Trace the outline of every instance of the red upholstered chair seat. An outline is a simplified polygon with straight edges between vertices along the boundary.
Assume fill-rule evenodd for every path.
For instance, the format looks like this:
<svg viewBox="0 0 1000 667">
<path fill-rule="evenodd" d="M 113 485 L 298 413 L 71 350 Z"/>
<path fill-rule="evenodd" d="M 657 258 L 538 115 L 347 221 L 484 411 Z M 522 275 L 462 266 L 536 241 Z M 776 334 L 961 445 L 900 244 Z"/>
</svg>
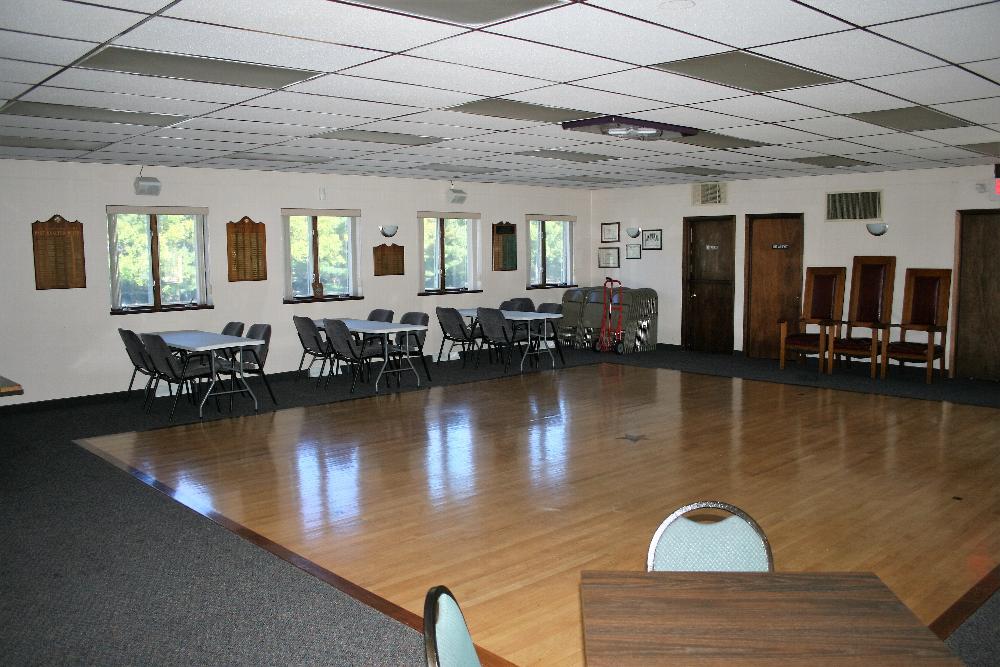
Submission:
<svg viewBox="0 0 1000 667">
<path fill-rule="evenodd" d="M 846 354 L 856 352 L 866 355 L 870 353 L 872 342 L 872 338 L 855 338 L 841 338 L 836 340 L 833 347 L 836 353 L 842 353 Z"/>
<path fill-rule="evenodd" d="M 921 358 L 925 358 L 927 349 L 927 343 L 909 342 L 905 342 L 897 341 L 888 343 L 888 354 L 890 357 L 899 356 L 909 356 Z M 939 345 L 934 345 L 933 354 L 935 358 L 940 357 L 943 353 L 943 348 Z"/>
<path fill-rule="evenodd" d="M 818 350 L 819 344 L 819 333 L 797 333 L 788 335 L 785 340 L 786 342 L 786 347 L 815 349 Z"/>
</svg>

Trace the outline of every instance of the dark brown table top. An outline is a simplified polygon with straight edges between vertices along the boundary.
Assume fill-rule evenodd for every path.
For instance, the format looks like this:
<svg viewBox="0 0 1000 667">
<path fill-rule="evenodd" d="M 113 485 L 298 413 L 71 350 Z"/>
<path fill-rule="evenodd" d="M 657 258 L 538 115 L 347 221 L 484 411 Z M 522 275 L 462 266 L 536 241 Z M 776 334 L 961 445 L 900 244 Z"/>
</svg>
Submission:
<svg viewBox="0 0 1000 667">
<path fill-rule="evenodd" d="M 582 571 L 581 594 L 586 662 L 589 667 L 639 665 L 962 665 L 944 644 L 873 573 L 779 573 L 613 572 Z"/>
<path fill-rule="evenodd" d="M 16 395 L 23 394 L 23 389 L 21 385 L 0 375 L 0 396 L 9 395 Z"/>
</svg>

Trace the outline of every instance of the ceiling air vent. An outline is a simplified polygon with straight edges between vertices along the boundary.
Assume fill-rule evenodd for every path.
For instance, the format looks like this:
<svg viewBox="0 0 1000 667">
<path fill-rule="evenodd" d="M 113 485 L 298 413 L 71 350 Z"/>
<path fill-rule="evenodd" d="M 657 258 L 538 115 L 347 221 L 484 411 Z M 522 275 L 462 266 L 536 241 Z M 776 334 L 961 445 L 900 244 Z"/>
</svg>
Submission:
<svg viewBox="0 0 1000 667">
<path fill-rule="evenodd" d="M 692 187 L 692 200 L 694 205 L 701 205 L 722 204 L 726 203 L 726 184 L 721 182 L 706 182 L 702 183 L 694 183 Z"/>
<path fill-rule="evenodd" d="M 827 194 L 826 219 L 831 221 L 842 220 L 878 220 L 882 219 L 881 202 L 881 191 L 870 191 L 868 192 L 843 192 Z"/>
</svg>

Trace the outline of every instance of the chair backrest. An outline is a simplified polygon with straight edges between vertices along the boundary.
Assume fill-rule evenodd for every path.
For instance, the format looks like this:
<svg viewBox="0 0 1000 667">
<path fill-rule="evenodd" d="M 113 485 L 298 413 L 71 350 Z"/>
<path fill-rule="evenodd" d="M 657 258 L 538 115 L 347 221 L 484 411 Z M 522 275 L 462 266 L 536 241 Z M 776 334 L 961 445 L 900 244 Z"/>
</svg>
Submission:
<svg viewBox="0 0 1000 667">
<path fill-rule="evenodd" d="M 850 303 L 848 321 L 854 325 L 864 327 L 869 324 L 888 323 L 891 317 L 895 271 L 895 256 L 855 256 L 852 272 Z"/>
<path fill-rule="evenodd" d="M 269 350 L 272 328 L 270 324 L 253 324 L 249 328 L 246 334 L 246 338 L 259 340 L 263 340 L 264 344 L 256 347 L 255 351 L 260 363 L 260 368 L 264 367 Z M 249 349 L 244 349 L 242 353 L 244 363 L 254 362 L 254 353 Z"/>
<path fill-rule="evenodd" d="M 325 347 L 319 329 L 311 318 L 303 316 L 293 316 L 293 323 L 296 329 L 302 347 L 308 352 L 321 355 L 325 353 Z"/>
<path fill-rule="evenodd" d="M 452 593 L 444 586 L 435 586 L 429 590 L 425 598 L 424 613 L 424 635 L 426 660 L 428 667 L 478 667 L 480 663 L 466 622 L 459 606 Z"/>
<path fill-rule="evenodd" d="M 563 307 L 561 303 L 541 303 L 537 308 L 536 312 L 557 314 L 562 313 Z"/>
<path fill-rule="evenodd" d="M 342 359 L 351 361 L 356 360 L 360 357 L 360 350 L 355 343 L 354 338 L 346 324 L 342 320 L 336 319 L 324 319 L 324 328 L 326 332 L 327 340 L 333 351 L 336 356 Z"/>
<path fill-rule="evenodd" d="M 823 321 L 840 321 L 843 315 L 844 297 L 846 277 L 846 267 L 807 267 L 802 304 L 802 319 L 808 323 L 817 324 Z"/>
<path fill-rule="evenodd" d="M 161 336 L 157 334 L 143 333 L 140 337 L 153 367 L 160 374 L 171 379 L 179 379 L 181 375 L 181 365 Z"/>
<path fill-rule="evenodd" d="M 120 328 L 119 327 L 118 331 L 122 339 L 129 357 L 134 367 L 150 371 L 154 370 L 140 338 L 134 331 Z"/>
<path fill-rule="evenodd" d="M 647 571 L 722 571 L 773 572 L 773 559 L 770 546 L 762 529 L 750 516 L 735 506 L 719 501 L 700 501 L 683 506 L 672 513 L 662 522 L 653 535 L 647 555 Z M 696 522 L 684 516 L 699 510 L 718 510 L 728 514 L 724 519 L 714 522 Z"/>
<path fill-rule="evenodd" d="M 394 310 L 384 309 L 374 309 L 369 314 L 367 318 L 368 321 L 388 322 L 392 322 L 394 314 Z"/>
<path fill-rule="evenodd" d="M 429 314 L 417 311 L 406 312 L 400 319 L 400 324 L 428 325 L 429 321 Z M 401 333 L 396 334 L 396 344 L 401 346 L 405 344 L 406 335 L 408 335 L 416 339 L 422 347 L 426 336 L 426 331 L 419 331 L 421 332 Z"/>
<path fill-rule="evenodd" d="M 436 308 L 436 314 L 443 333 L 447 337 L 458 340 L 469 340 L 471 333 L 461 314 L 454 308 L 440 306 Z"/>
<path fill-rule="evenodd" d="M 532 312 L 536 310 L 532 299 L 524 297 L 511 299 L 514 306 L 511 310 L 516 310 L 524 312 Z"/>
<path fill-rule="evenodd" d="M 512 311 L 517 310 L 515 301 L 512 299 L 510 300 L 506 300 L 500 303 L 498 307 L 499 310 L 503 310 Z"/>
<path fill-rule="evenodd" d="M 932 269 L 908 268 L 905 273 L 903 310 L 901 325 L 905 327 L 910 326 L 925 326 L 944 327 L 948 325 L 950 293 L 951 269 Z"/>
<path fill-rule="evenodd" d="M 512 330 L 509 323 L 504 317 L 500 309 L 485 308 L 479 307 L 477 313 L 477 317 L 485 337 L 495 343 L 501 344 L 505 344 L 512 339 Z"/>
<path fill-rule="evenodd" d="M 221 333 L 224 335 L 241 336 L 245 326 L 243 322 L 231 321 L 225 325 Z"/>
</svg>

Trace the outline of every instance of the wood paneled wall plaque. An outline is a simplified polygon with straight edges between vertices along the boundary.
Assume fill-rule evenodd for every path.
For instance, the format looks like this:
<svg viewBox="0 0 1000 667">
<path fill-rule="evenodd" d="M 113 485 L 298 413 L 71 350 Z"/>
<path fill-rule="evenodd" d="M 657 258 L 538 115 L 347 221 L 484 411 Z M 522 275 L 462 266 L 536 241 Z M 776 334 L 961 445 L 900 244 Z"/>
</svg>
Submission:
<svg viewBox="0 0 1000 667">
<path fill-rule="evenodd" d="M 35 221 L 32 225 L 32 235 L 36 290 L 48 289 L 86 288 L 83 229 L 82 223 L 78 221 L 71 222 L 57 214 L 46 221 Z"/>
<path fill-rule="evenodd" d="M 373 248 L 374 262 L 374 276 L 397 275 L 404 275 L 404 250 L 403 246 L 392 244 L 383 244 Z"/>
<path fill-rule="evenodd" d="M 228 278 L 230 282 L 243 281 L 259 281 L 267 279 L 266 249 L 266 225 L 262 223 L 257 223 L 245 215 L 240 221 L 227 223 L 227 244 Z"/>
<path fill-rule="evenodd" d="M 511 271 L 517 269 L 517 256 L 516 225 L 508 222 L 501 222 L 492 225 L 493 271 Z"/>
</svg>

